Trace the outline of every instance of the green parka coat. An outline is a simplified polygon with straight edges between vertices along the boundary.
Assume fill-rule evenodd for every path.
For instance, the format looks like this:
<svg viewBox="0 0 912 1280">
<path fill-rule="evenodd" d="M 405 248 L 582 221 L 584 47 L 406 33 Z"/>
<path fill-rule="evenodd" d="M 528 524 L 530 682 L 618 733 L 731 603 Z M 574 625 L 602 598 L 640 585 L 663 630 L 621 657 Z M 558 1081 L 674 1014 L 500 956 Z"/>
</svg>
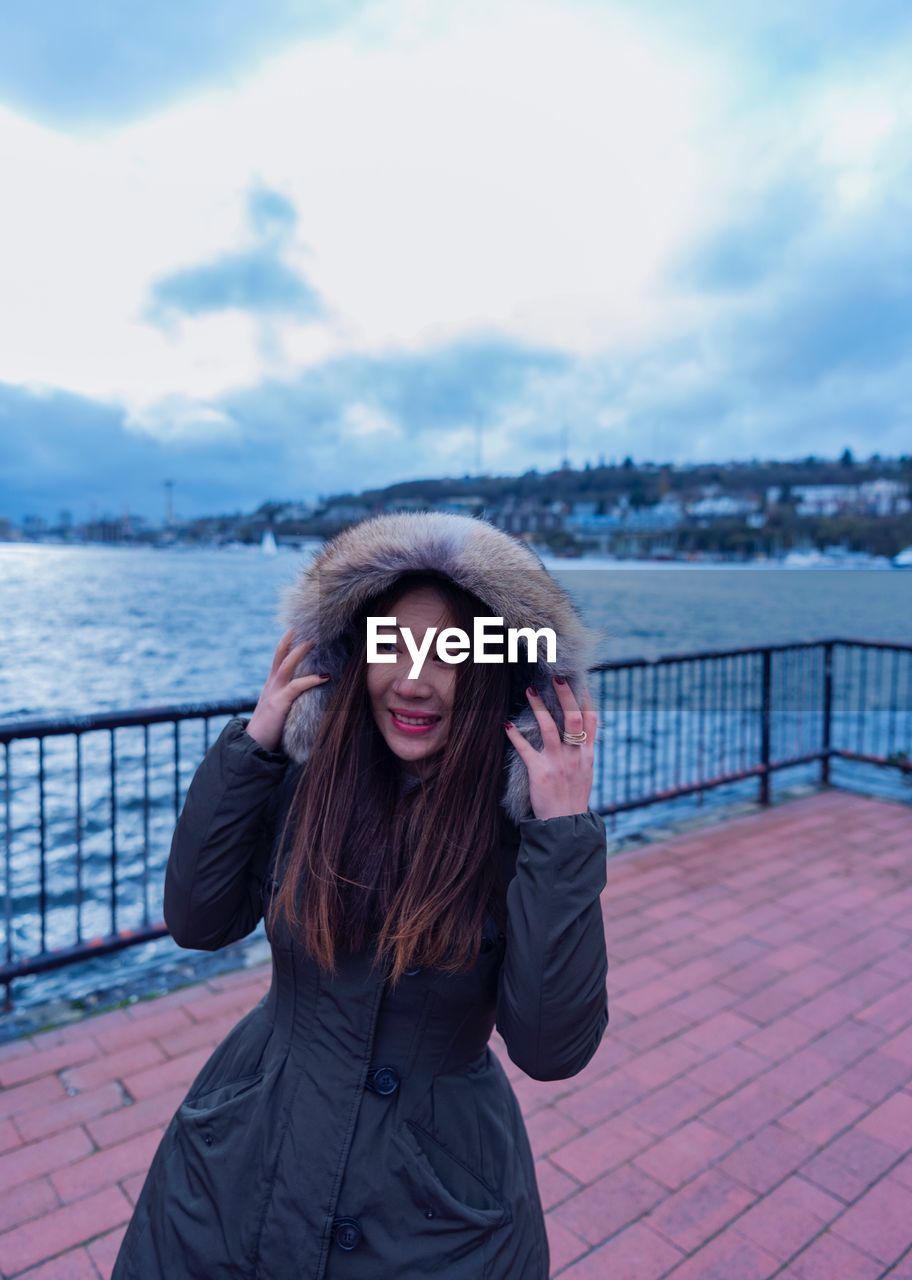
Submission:
<svg viewBox="0 0 912 1280">
<path fill-rule="evenodd" d="M 529 1141 L 515 1093 L 488 1041 L 496 1026 L 514 1063 L 537 1081 L 570 1079 L 591 1060 L 607 1027 L 607 964 L 600 896 L 606 882 L 606 834 L 603 819 L 590 810 L 569 816 L 512 819 L 505 806 L 499 873 L 506 928 L 487 915 L 478 963 L 464 975 L 415 968 L 392 988 L 364 954 L 341 954 L 335 980 L 322 973 L 281 924 L 271 937 L 272 981 L 268 994 L 232 1029 L 206 1062 L 165 1130 L 148 1172 L 113 1269 L 112 1280 L 488 1280 L 549 1280 L 549 1251 Z M 281 856 L 276 840 L 301 766 L 285 749 L 268 752 L 247 733 L 244 717 L 228 722 L 193 776 L 175 831 L 165 879 L 165 919 L 178 946 L 213 951 L 249 934 L 261 920 Z"/>
</svg>

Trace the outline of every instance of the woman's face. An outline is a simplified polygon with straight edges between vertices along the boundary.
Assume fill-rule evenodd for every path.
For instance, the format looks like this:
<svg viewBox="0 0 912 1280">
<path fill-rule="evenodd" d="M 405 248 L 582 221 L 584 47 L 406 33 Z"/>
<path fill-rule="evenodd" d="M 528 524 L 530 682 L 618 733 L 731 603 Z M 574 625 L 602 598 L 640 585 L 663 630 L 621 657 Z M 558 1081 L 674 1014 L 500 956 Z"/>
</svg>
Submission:
<svg viewBox="0 0 912 1280">
<path fill-rule="evenodd" d="M 368 663 L 366 680 L 373 716 L 386 743 L 408 772 L 421 776 L 427 774 L 431 759 L 444 745 L 449 735 L 456 670 L 454 663 L 445 662 L 436 655 L 436 635 L 418 677 L 409 678 L 413 662 L 400 630 L 408 626 L 416 645 L 422 645 L 427 627 L 441 628 L 456 625 L 449 614 L 445 600 L 430 587 L 416 587 L 404 593 L 390 609 L 389 614 L 396 617 L 396 639 L 378 645 L 378 653 L 396 654 L 396 663 Z M 419 720 L 420 724 L 410 724 L 407 720 Z"/>
</svg>

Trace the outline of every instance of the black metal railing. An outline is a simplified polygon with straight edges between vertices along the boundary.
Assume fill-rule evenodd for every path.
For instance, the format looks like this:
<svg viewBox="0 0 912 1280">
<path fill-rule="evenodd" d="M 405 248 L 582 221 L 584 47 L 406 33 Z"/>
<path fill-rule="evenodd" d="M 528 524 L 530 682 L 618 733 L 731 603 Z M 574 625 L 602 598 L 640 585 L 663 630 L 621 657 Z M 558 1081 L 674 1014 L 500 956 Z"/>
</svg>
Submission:
<svg viewBox="0 0 912 1280">
<path fill-rule="evenodd" d="M 6 986 L 5 1009 L 12 1008 L 11 981 L 165 937 L 169 933 L 161 917 L 160 893 L 164 860 L 187 786 L 213 736 L 212 722 L 253 711 L 255 699 L 105 713 L 59 720 L 32 720 L 0 725 L 0 744 L 3 748 L 2 805 L 4 900 L 4 933 L 0 979 Z M 196 741 L 192 747 L 182 741 L 182 726 L 192 727 Z"/>
<path fill-rule="evenodd" d="M 834 785 L 834 761 L 891 772 L 905 783 L 912 781 L 912 644 L 836 639 L 600 663 L 591 672 L 599 717 L 592 806 L 616 824 L 620 816 L 651 806 L 675 805 L 689 796 L 700 804 L 707 793 L 734 794 L 756 785 L 756 800 L 769 805 L 774 773 L 810 768 L 820 786 Z M 187 786 L 215 731 L 231 716 L 251 713 L 255 700 L 98 714 L 74 719 L 0 724 L 3 760 L 2 793 L 4 932 L 0 979 L 12 1008 L 12 981 L 165 937 L 160 900 L 165 858 Z"/>
<path fill-rule="evenodd" d="M 827 640 L 812 642 L 668 655 L 655 659 L 603 663 L 593 669 L 600 717 L 595 766 L 595 808 L 609 816 L 756 779 L 758 802 L 769 804 L 774 773 L 817 764 L 819 784 L 831 785 L 831 761 L 840 760 L 893 769 L 912 779 L 912 645 L 862 640 Z"/>
</svg>

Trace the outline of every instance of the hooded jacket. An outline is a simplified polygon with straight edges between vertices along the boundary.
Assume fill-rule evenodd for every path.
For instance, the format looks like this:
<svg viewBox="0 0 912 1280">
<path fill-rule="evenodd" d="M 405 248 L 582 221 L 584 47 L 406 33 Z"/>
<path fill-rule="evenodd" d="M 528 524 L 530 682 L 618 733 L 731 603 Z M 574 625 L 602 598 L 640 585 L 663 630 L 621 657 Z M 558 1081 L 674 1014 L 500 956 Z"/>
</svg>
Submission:
<svg viewBox="0 0 912 1280">
<path fill-rule="evenodd" d="M 505 928 L 486 913 L 480 955 L 473 969 L 457 975 L 415 967 L 393 988 L 364 953 L 342 953 L 334 979 L 321 972 L 281 923 L 268 935 L 272 954 L 271 989 L 213 1051 L 168 1124 L 145 1179 L 112 1273 L 112 1280 L 535 1280 L 549 1280 L 549 1249 L 532 1153 L 516 1095 L 488 1040 L 496 1026 L 513 1063 L 538 1081 L 570 1079 L 590 1062 L 608 1025 L 606 948 L 599 895 L 607 882 L 604 820 L 592 811 L 540 820 L 531 813 L 526 766 L 509 744 L 502 797 Z M 281 616 L 295 643 L 317 639 L 296 672 L 341 672 L 350 649 L 352 620 L 365 601 L 409 571 L 434 569 L 477 595 L 506 626 L 555 629 L 557 661 L 549 665 L 542 650 L 533 679 L 560 728 L 563 721 L 549 676 L 562 673 L 578 693 L 594 660 L 594 640 L 570 600 L 530 550 L 484 521 L 437 512 L 372 517 L 327 542 L 282 598 Z M 247 732 L 244 717 L 231 718 L 196 770 L 175 828 L 165 878 L 165 921 L 179 946 L 213 951 L 252 932 L 262 917 L 280 858 L 276 837 L 325 712 L 328 691 L 318 686 L 292 703 L 278 752 L 265 751 Z M 542 745 L 535 716 L 517 688 L 513 720 L 535 746 Z"/>
</svg>

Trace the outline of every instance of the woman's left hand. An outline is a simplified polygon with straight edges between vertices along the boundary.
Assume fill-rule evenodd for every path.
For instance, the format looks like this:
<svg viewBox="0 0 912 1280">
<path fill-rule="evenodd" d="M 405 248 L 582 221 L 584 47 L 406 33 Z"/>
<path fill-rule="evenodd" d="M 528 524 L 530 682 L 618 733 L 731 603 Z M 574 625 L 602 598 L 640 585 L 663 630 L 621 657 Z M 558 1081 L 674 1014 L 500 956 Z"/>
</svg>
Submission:
<svg viewBox="0 0 912 1280">
<path fill-rule="evenodd" d="M 597 725 L 597 716 L 587 688 L 583 686 L 582 711 L 568 683 L 560 683 L 553 677 L 555 691 L 562 709 L 565 730 L 571 734 L 586 730 L 589 739 L 581 745 L 565 743 L 555 722 L 540 696 L 530 688 L 526 692 L 541 732 L 543 749 L 538 751 L 510 721 L 505 724 L 507 733 L 528 771 L 530 799 L 534 816 L 540 819 L 584 813 L 588 810 L 593 778 L 594 744 Z"/>
</svg>

